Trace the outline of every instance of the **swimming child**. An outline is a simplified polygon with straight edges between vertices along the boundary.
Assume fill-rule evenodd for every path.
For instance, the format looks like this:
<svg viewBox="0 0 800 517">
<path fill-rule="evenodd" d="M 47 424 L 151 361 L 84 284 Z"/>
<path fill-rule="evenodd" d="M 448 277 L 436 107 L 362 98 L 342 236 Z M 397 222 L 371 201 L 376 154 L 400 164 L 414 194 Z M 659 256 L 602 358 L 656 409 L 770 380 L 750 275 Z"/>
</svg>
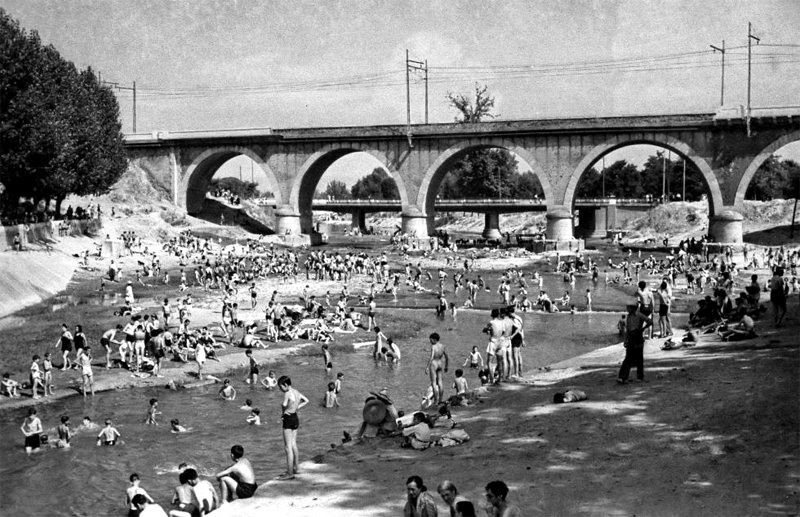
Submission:
<svg viewBox="0 0 800 517">
<path fill-rule="evenodd" d="M 219 396 L 224 399 L 231 401 L 235 399 L 236 395 L 236 390 L 230 385 L 230 381 L 226 378 L 223 383 L 223 387 L 219 390 Z"/>
<path fill-rule="evenodd" d="M 158 425 L 156 421 L 156 415 L 161 414 L 161 413 L 157 411 L 158 405 L 158 400 L 155 398 L 151 398 L 149 402 L 150 406 L 148 410 L 148 414 L 145 423 L 151 425 Z"/>
<path fill-rule="evenodd" d="M 118 440 L 121 436 L 119 432 L 113 427 L 111 419 L 105 419 L 105 427 L 101 431 L 98 436 L 97 445 L 100 446 L 101 445 L 112 446 L 116 445 Z"/>
<path fill-rule="evenodd" d="M 252 410 L 252 399 L 249 399 L 249 398 L 245 400 L 245 404 L 244 405 L 239 408 L 243 410 L 248 410 L 248 411 Z"/>
<path fill-rule="evenodd" d="M 332 360 L 331 355 L 328 349 L 329 348 L 327 344 L 323 344 L 321 347 L 323 355 L 323 360 L 325 368 L 328 373 L 332 368 Z"/>
<path fill-rule="evenodd" d="M 180 425 L 179 419 L 173 419 L 170 421 L 171 427 L 171 432 L 174 433 L 180 433 L 187 432 L 187 430 L 184 426 Z"/>
<path fill-rule="evenodd" d="M 70 441 L 72 433 L 70 426 L 69 420 L 69 416 L 65 415 L 61 417 L 61 423 L 58 427 L 57 430 L 59 438 L 58 437 L 57 446 L 59 448 L 66 448 L 70 447 Z"/>
<path fill-rule="evenodd" d="M 99 426 L 91 420 L 91 418 L 87 416 L 85 416 L 82 420 L 81 427 L 87 430 L 94 430 L 98 428 Z"/>
<path fill-rule="evenodd" d="M 255 425 L 259 426 L 261 425 L 260 412 L 260 408 L 252 408 L 250 415 L 246 418 L 246 422 L 251 425 Z"/>
<path fill-rule="evenodd" d="M 274 371 L 269 371 L 267 377 L 261 382 L 264 387 L 269 390 L 274 390 L 277 385 L 277 379 Z"/>
<path fill-rule="evenodd" d="M 340 407 L 337 396 L 335 391 L 336 387 L 334 382 L 329 382 L 327 391 L 325 395 L 323 405 L 327 408 Z"/>
</svg>

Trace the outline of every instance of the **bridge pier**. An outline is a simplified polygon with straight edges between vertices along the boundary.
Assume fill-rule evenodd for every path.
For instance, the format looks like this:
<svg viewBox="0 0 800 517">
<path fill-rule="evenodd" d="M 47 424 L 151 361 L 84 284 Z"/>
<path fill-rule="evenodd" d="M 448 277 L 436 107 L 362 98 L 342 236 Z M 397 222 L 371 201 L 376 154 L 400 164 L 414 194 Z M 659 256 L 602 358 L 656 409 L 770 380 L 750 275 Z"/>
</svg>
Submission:
<svg viewBox="0 0 800 517">
<path fill-rule="evenodd" d="M 726 209 L 709 218 L 709 234 L 715 242 L 722 243 L 739 244 L 743 244 L 743 216 L 735 210 L 730 209 Z"/>
<path fill-rule="evenodd" d="M 401 228 L 402 232 L 410 236 L 414 236 L 418 238 L 426 238 L 429 236 L 428 229 L 428 217 L 418 209 L 415 207 L 411 207 L 411 208 L 404 210 L 401 215 Z"/>
<path fill-rule="evenodd" d="M 573 214 L 569 207 L 562 206 L 558 206 L 548 210 L 546 217 L 546 240 L 562 241 L 573 240 Z"/>
<path fill-rule="evenodd" d="M 301 235 L 303 231 L 301 223 L 301 214 L 289 205 L 284 205 L 279 207 L 275 210 L 276 224 L 276 233 L 280 235 L 285 235 L 289 234 L 294 235 Z"/>
<path fill-rule="evenodd" d="M 500 218 L 500 214 L 496 212 L 485 212 L 485 226 L 481 236 L 485 239 L 492 240 L 502 240 L 502 235 L 499 224 Z"/>
<path fill-rule="evenodd" d="M 578 209 L 579 213 L 579 224 L 578 229 L 581 238 L 604 238 L 607 234 L 607 230 L 615 226 L 616 216 L 616 206 L 612 206 L 602 207 L 582 207 Z"/>
<path fill-rule="evenodd" d="M 358 228 L 362 233 L 366 233 L 367 229 L 366 224 L 366 212 L 363 210 L 354 210 L 351 215 L 351 228 Z"/>
</svg>

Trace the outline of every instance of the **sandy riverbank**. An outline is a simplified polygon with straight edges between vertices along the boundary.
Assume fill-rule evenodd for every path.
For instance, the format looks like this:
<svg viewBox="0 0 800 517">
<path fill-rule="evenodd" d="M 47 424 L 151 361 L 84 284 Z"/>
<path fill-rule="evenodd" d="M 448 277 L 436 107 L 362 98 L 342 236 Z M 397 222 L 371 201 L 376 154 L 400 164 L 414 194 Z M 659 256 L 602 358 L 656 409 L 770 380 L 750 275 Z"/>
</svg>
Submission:
<svg viewBox="0 0 800 517">
<path fill-rule="evenodd" d="M 421 475 L 432 492 L 444 478 L 453 481 L 467 498 L 483 506 L 483 486 L 492 479 L 504 479 L 512 489 L 509 498 L 522 507 L 525 515 L 588 515 L 709 516 L 796 515 L 800 509 L 800 421 L 797 402 L 800 347 L 797 340 L 797 298 L 790 303 L 792 317 L 787 327 L 776 329 L 765 319 L 758 323 L 759 337 L 751 341 L 724 344 L 715 336 L 705 336 L 696 347 L 662 352 L 660 338 L 648 342 L 645 352 L 648 382 L 619 386 L 613 381 L 624 353 L 618 344 L 563 362 L 529 376 L 525 381 L 496 388 L 477 406 L 455 409 L 454 418 L 470 433 L 471 441 L 461 446 L 414 451 L 399 448 L 395 440 L 374 439 L 365 444 L 338 448 L 301 465 L 302 474 L 292 481 L 270 481 L 260 487 L 254 499 L 231 503 L 213 514 L 218 517 L 263 515 L 267 511 L 287 516 L 397 516 L 403 511 L 405 478 L 413 474 Z M 589 401 L 562 405 L 552 405 L 552 394 L 573 387 L 587 391 Z M 446 508 L 438 496 L 440 515 L 446 515 Z"/>
</svg>

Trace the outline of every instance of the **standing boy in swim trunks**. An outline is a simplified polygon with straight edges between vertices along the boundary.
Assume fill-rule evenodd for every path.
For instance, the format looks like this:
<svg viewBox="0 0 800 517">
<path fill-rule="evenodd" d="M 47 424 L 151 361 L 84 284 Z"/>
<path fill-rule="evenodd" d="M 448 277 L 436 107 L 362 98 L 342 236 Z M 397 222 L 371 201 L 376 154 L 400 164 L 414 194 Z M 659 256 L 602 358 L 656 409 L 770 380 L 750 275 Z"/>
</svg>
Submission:
<svg viewBox="0 0 800 517">
<path fill-rule="evenodd" d="M 25 436 L 25 449 L 27 454 L 39 450 L 41 442 L 42 425 L 35 408 L 30 408 L 28 414 L 21 427 L 22 432 Z"/>
<path fill-rule="evenodd" d="M 121 435 L 112 425 L 112 419 L 105 419 L 105 427 L 101 431 L 98 436 L 97 445 L 115 446 L 117 442 Z"/>
<path fill-rule="evenodd" d="M 442 370 L 446 373 L 449 366 L 449 359 L 443 344 L 439 342 L 440 338 L 439 334 L 434 332 L 429 337 L 431 348 L 431 354 L 424 373 L 429 374 L 431 387 L 434 395 L 433 400 L 433 404 L 438 404 L 444 400 L 444 387 Z"/>
<path fill-rule="evenodd" d="M 332 360 L 328 345 L 324 343 L 321 348 L 323 355 L 323 361 L 325 366 L 326 372 L 330 372 L 332 368 Z"/>
<path fill-rule="evenodd" d="M 278 380 L 278 387 L 285 395 L 282 405 L 282 420 L 283 436 L 287 461 L 287 471 L 276 479 L 283 480 L 293 479 L 298 469 L 298 459 L 299 453 L 296 441 L 297 433 L 299 426 L 299 419 L 297 415 L 297 411 L 309 402 L 307 398 L 291 386 L 291 379 L 287 376 L 281 376 Z"/>
<path fill-rule="evenodd" d="M 244 457 L 244 448 L 240 445 L 232 445 L 230 455 L 234 462 L 230 467 L 216 474 L 220 487 L 222 504 L 238 499 L 244 499 L 252 497 L 256 490 L 255 474 L 252 466 L 249 460 Z"/>
<path fill-rule="evenodd" d="M 258 381 L 259 367 L 258 363 L 256 361 L 252 356 L 252 351 L 248 349 L 245 353 L 249 363 L 249 371 L 248 376 L 244 381 L 249 384 L 256 385 Z"/>
<path fill-rule="evenodd" d="M 83 354 L 79 355 L 78 361 L 81 368 L 82 380 L 82 388 L 83 396 L 87 397 L 87 389 L 91 389 L 91 396 L 95 395 L 94 391 L 93 374 L 91 363 L 92 359 L 90 348 L 86 347 Z"/>
</svg>

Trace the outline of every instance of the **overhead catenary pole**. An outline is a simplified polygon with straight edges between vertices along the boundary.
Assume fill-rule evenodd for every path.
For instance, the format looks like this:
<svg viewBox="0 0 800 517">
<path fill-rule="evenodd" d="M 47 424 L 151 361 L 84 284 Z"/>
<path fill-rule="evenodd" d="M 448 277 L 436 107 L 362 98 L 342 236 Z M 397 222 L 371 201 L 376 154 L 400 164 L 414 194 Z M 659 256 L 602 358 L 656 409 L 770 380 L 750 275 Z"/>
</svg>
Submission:
<svg viewBox="0 0 800 517">
<path fill-rule="evenodd" d="M 760 39 L 752 34 L 752 23 L 748 21 L 748 54 L 747 77 L 747 96 L 746 119 L 747 130 L 748 136 L 752 136 L 750 123 L 751 115 L 751 55 L 752 40 L 754 40 L 758 43 L 760 43 Z"/>
<path fill-rule="evenodd" d="M 133 81 L 133 89 L 132 87 L 133 93 L 133 133 L 137 133 L 137 122 L 136 103 L 137 99 L 136 94 L 136 83 L 137 82 Z"/>
<path fill-rule="evenodd" d="M 424 71 L 425 93 L 425 124 L 428 124 L 428 71 L 427 60 L 423 61 L 411 60 L 409 56 L 409 52 L 406 48 L 406 61 L 405 65 L 406 79 L 407 113 L 407 135 L 410 147 L 413 147 L 412 139 L 411 126 L 410 88 L 410 71 Z"/>
<path fill-rule="evenodd" d="M 429 122 L 428 96 L 428 64 L 426 58 L 424 68 L 425 74 L 424 78 L 425 90 L 425 124 L 427 125 Z"/>
<path fill-rule="evenodd" d="M 411 127 L 410 129 L 411 121 L 410 94 L 410 88 L 409 65 L 408 67 L 409 59 L 409 52 L 406 48 L 406 61 L 405 65 L 406 79 L 406 86 L 407 108 L 407 134 L 409 145 L 413 147 L 411 139 Z"/>
<path fill-rule="evenodd" d="M 721 53 L 721 87 L 720 106 L 724 106 L 724 96 L 725 74 L 725 42 L 726 41 L 722 40 L 722 47 L 717 47 L 711 44 L 710 46 L 715 52 L 718 51 Z"/>
<path fill-rule="evenodd" d="M 99 83 L 110 87 L 119 91 L 122 90 L 132 91 L 133 95 L 132 126 L 132 130 L 135 134 L 137 130 L 137 119 L 136 104 L 137 100 L 136 91 L 136 84 L 134 80 L 133 85 L 134 86 L 130 87 L 120 86 L 120 84 L 115 82 L 106 81 L 102 80 L 99 71 L 98 74 L 98 81 Z"/>
</svg>

